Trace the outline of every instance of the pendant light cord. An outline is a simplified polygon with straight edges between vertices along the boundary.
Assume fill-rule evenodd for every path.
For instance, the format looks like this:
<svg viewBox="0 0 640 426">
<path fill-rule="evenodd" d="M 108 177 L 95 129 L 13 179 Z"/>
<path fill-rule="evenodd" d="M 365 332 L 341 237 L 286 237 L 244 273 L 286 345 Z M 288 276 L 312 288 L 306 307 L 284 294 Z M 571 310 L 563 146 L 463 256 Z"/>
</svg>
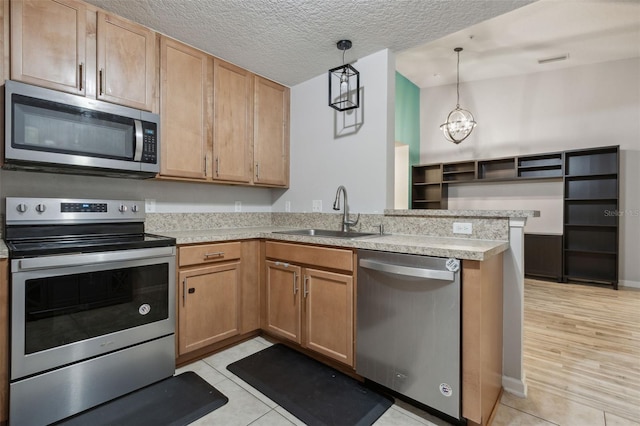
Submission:
<svg viewBox="0 0 640 426">
<path fill-rule="evenodd" d="M 457 103 L 456 108 L 459 108 L 459 69 L 460 55 L 460 51 L 457 51 Z"/>
</svg>

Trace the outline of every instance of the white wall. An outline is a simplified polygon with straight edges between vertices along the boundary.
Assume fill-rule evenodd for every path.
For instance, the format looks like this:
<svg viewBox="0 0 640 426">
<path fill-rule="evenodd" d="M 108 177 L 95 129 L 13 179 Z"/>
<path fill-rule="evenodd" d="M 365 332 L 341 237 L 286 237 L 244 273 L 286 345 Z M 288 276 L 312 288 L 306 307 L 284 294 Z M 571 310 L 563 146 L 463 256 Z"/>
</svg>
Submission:
<svg viewBox="0 0 640 426">
<path fill-rule="evenodd" d="M 291 145 L 290 188 L 285 191 L 274 191 L 273 211 L 285 212 L 285 202 L 290 202 L 292 212 L 312 212 L 313 200 L 322 200 L 322 212 L 333 212 L 332 206 L 338 185 L 344 185 L 348 191 L 349 205 L 351 213 L 382 213 L 385 208 L 393 206 L 394 113 L 395 63 L 391 51 L 383 50 L 358 60 L 351 64 L 360 72 L 361 92 L 361 107 L 347 112 L 338 112 L 329 107 L 327 100 L 328 90 L 327 75 L 323 74 L 291 88 Z"/>
<path fill-rule="evenodd" d="M 640 192 L 637 187 L 640 180 L 640 59 L 636 58 L 513 77 L 464 83 L 460 86 L 461 106 L 473 112 L 478 125 L 469 138 L 457 146 L 445 140 L 438 127 L 455 104 L 455 84 L 421 90 L 421 163 L 448 162 L 577 149 L 600 146 L 620 145 L 621 153 L 621 210 L 624 215 L 620 219 L 620 247 L 621 251 L 620 272 L 621 284 L 640 285 L 640 264 L 635 260 L 640 250 Z M 449 185 L 449 208 L 528 209 L 541 210 L 541 217 L 528 220 L 526 232 L 562 233 L 562 183 L 558 182 L 476 185 Z"/>
<path fill-rule="evenodd" d="M 235 208 L 235 201 L 242 201 L 242 211 L 255 212 L 271 212 L 271 190 L 263 188 L 255 188 L 197 183 L 125 179 L 13 171 L 1 170 L 0 175 L 0 199 L 9 196 L 34 197 L 102 198 L 107 199 L 131 199 L 135 200 L 156 199 L 156 212 L 233 212 Z M 4 212 L 4 202 L 0 210 Z"/>
</svg>

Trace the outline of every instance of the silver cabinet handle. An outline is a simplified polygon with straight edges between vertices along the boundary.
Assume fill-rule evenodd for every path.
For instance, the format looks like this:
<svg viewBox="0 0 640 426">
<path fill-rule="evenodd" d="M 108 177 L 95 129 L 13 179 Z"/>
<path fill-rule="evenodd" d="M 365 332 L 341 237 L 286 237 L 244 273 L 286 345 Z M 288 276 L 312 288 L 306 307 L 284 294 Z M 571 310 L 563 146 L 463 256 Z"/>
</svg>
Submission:
<svg viewBox="0 0 640 426">
<path fill-rule="evenodd" d="M 295 271 L 293 274 L 293 294 L 296 295 L 298 291 L 297 280 L 297 274 Z"/>
<path fill-rule="evenodd" d="M 209 253 L 205 253 L 204 255 L 205 259 L 212 257 L 223 257 L 225 253 L 226 252 L 213 252 Z"/>
<path fill-rule="evenodd" d="M 208 154 L 205 154 L 203 161 L 204 178 L 205 177 L 207 177 L 207 166 Z"/>
<path fill-rule="evenodd" d="M 102 67 L 99 71 L 99 95 L 102 96 L 104 92 L 103 87 L 103 79 L 104 73 Z"/>
<path fill-rule="evenodd" d="M 255 175 L 257 180 L 259 180 L 259 165 L 260 164 L 256 163 L 256 175 Z"/>
<path fill-rule="evenodd" d="M 217 178 L 219 175 L 219 158 L 220 157 L 216 156 L 215 161 L 215 174 Z"/>
<path fill-rule="evenodd" d="M 309 292 L 308 287 L 308 283 L 309 277 L 308 275 L 304 275 L 304 286 L 303 295 L 306 299 Z"/>
<path fill-rule="evenodd" d="M 82 91 L 83 89 L 83 68 L 84 64 L 80 62 L 79 67 L 79 90 Z"/>
<path fill-rule="evenodd" d="M 455 276 L 454 272 L 439 270 L 427 269 L 390 264 L 367 259 L 360 259 L 359 265 L 364 268 L 392 274 L 423 278 L 433 279 L 438 280 L 453 281 Z"/>
</svg>

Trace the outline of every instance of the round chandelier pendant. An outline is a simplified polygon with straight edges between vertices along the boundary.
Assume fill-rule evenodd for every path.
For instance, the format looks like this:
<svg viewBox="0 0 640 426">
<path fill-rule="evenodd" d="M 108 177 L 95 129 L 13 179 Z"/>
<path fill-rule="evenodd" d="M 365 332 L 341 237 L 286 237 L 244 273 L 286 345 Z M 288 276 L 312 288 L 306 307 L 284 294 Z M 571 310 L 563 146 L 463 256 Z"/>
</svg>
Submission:
<svg viewBox="0 0 640 426">
<path fill-rule="evenodd" d="M 460 108 L 459 101 L 459 74 L 460 52 L 464 49 L 460 47 L 456 47 L 454 50 L 457 54 L 457 81 L 456 85 L 457 95 L 457 101 L 456 108 L 449 113 L 445 122 L 440 127 L 446 139 L 451 142 L 458 144 L 468 137 L 477 124 L 472 113 L 467 110 Z"/>
<path fill-rule="evenodd" d="M 446 139 L 451 142 L 458 144 L 468 137 L 477 123 L 475 121 L 472 113 L 459 107 L 450 112 L 445 123 L 444 123 L 439 127 L 443 132 Z"/>
</svg>

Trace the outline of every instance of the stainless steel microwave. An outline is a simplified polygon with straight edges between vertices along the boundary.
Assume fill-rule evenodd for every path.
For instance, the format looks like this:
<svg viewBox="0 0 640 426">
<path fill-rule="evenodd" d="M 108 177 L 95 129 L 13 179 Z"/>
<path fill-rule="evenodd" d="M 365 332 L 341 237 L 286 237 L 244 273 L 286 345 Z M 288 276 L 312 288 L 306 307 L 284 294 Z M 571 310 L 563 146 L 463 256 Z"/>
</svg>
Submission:
<svg viewBox="0 0 640 426">
<path fill-rule="evenodd" d="M 9 80 L 5 84 L 5 136 L 3 169 L 26 170 L 122 177 L 147 178 L 153 177 L 159 172 L 160 138 L 160 119 L 158 115 L 144 111 Z"/>
</svg>

